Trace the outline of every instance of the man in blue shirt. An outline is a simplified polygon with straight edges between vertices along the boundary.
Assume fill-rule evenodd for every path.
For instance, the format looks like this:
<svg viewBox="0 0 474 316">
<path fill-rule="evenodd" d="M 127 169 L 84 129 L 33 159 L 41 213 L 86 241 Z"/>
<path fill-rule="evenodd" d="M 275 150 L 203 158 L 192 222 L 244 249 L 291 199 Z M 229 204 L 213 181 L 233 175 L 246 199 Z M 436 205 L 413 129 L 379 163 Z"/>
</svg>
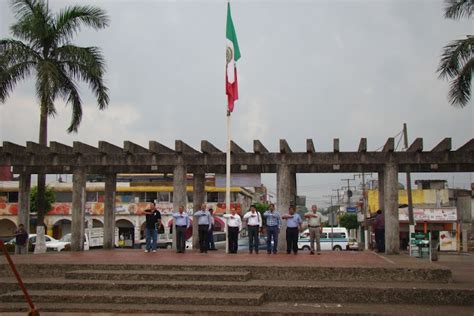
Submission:
<svg viewBox="0 0 474 316">
<path fill-rule="evenodd" d="M 291 254 L 291 250 L 296 255 L 298 251 L 298 234 L 301 229 L 302 225 L 302 220 L 299 214 L 295 213 L 295 207 L 290 205 L 289 210 L 289 214 L 282 215 L 282 219 L 287 219 L 286 239 L 287 243 L 287 254 Z"/>
<path fill-rule="evenodd" d="M 281 220 L 279 212 L 275 210 L 275 206 L 272 202 L 269 207 L 269 210 L 262 215 L 266 218 L 267 240 L 267 254 L 271 254 L 273 250 L 273 254 L 277 253 L 278 240 L 278 236 L 281 225 Z M 273 242 L 273 248 L 272 245 L 272 240 Z"/>
<path fill-rule="evenodd" d="M 207 253 L 208 247 L 208 233 L 211 228 L 212 223 L 211 220 L 211 216 L 208 210 L 206 210 L 206 205 L 204 202 L 201 206 L 200 210 L 194 213 L 194 217 L 197 219 L 198 223 L 199 240 L 200 248 L 200 253 Z"/>
<path fill-rule="evenodd" d="M 184 253 L 185 251 L 185 233 L 188 228 L 189 228 L 190 224 L 190 222 L 188 214 L 184 212 L 184 207 L 180 205 L 179 210 L 179 211 L 172 214 L 172 215 L 174 219 L 174 224 L 176 228 L 176 243 L 177 253 Z"/>
</svg>

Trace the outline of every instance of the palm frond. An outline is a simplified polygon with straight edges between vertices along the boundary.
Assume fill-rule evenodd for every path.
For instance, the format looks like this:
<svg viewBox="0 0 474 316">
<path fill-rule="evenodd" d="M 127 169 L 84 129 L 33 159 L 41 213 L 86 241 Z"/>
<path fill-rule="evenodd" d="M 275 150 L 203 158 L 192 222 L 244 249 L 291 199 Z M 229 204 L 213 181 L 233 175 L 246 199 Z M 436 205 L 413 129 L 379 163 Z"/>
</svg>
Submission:
<svg viewBox="0 0 474 316">
<path fill-rule="evenodd" d="M 29 46 L 20 41 L 15 40 L 11 39 L 4 39 L 0 41 L 0 63 L 2 63 L 7 67 L 13 65 L 17 63 L 28 61 L 34 62 L 40 60 L 41 56 L 34 50 Z"/>
<path fill-rule="evenodd" d="M 58 60 L 64 67 L 65 71 L 76 79 L 87 82 L 96 96 L 99 108 L 102 110 L 106 108 L 109 103 L 108 88 L 104 85 L 103 76 L 105 69 L 105 63 L 100 49 L 93 47 L 78 47 L 71 45 L 66 45 L 59 48 L 54 52 L 58 54 Z"/>
<path fill-rule="evenodd" d="M 439 73 L 439 78 L 443 79 L 452 78 L 456 77 L 463 66 L 467 62 L 474 57 L 473 48 L 474 50 L 474 37 L 467 37 L 466 39 L 458 40 L 453 41 L 444 47 L 444 49 L 437 72 Z"/>
<path fill-rule="evenodd" d="M 74 6 L 72 7 L 68 7 L 60 11 L 57 15 L 55 21 L 55 38 L 58 43 L 66 43 L 80 30 L 82 26 L 90 27 L 97 30 L 107 27 L 111 21 L 105 11 L 99 8 L 87 6 Z"/>
<path fill-rule="evenodd" d="M 67 130 L 68 133 L 77 132 L 79 126 L 82 120 L 82 101 L 79 94 L 76 84 L 68 76 L 66 71 L 63 67 L 60 72 L 60 79 L 59 92 L 62 97 L 66 100 L 66 104 L 71 104 L 72 108 L 72 114 L 71 121 L 70 125 Z"/>
<path fill-rule="evenodd" d="M 35 64 L 34 62 L 27 61 L 19 63 L 7 68 L 2 64 L 0 64 L 0 102 L 4 103 L 16 85 L 19 81 L 24 79 L 30 75 L 32 69 L 34 68 Z"/>
<path fill-rule="evenodd" d="M 474 8 L 474 1 L 472 0 L 446 0 L 445 3 L 446 3 L 445 12 L 445 18 L 454 19 L 459 19 L 465 17 L 469 18 L 470 16 L 471 18 Z"/>
<path fill-rule="evenodd" d="M 54 101 L 58 93 L 61 79 L 60 69 L 58 68 L 57 64 L 52 61 L 41 61 L 36 68 L 37 72 L 36 85 L 36 92 L 37 96 L 41 103 L 41 106 L 47 107 L 47 112 L 49 116 L 53 116 L 57 113 L 54 105 Z"/>
<path fill-rule="evenodd" d="M 474 58 L 473 58 L 467 62 L 459 73 L 459 75 L 451 82 L 450 86 L 449 95 L 449 99 L 450 103 L 454 106 L 462 107 L 466 106 L 470 99 L 471 95 L 471 84 L 472 76 L 474 73 Z"/>
</svg>

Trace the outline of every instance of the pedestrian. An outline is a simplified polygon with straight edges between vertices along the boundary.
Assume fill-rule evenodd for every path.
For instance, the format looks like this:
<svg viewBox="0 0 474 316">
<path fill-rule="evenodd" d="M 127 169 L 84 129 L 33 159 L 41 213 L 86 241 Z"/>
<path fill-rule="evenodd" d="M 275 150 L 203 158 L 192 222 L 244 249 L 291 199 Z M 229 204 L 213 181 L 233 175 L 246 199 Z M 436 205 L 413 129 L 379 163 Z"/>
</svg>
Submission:
<svg viewBox="0 0 474 316">
<path fill-rule="evenodd" d="M 14 234 L 15 238 L 15 254 L 19 254 L 19 255 L 28 253 L 28 240 L 29 236 L 27 231 L 24 229 L 24 225 L 23 224 L 19 224 L 18 229 Z"/>
<path fill-rule="evenodd" d="M 280 213 L 275 210 L 275 204 L 271 203 L 268 210 L 262 215 L 266 218 L 267 241 L 267 253 L 270 254 L 273 252 L 273 254 L 277 254 L 278 242 L 278 235 L 281 228 L 281 220 Z M 273 246 L 271 245 L 273 241 Z"/>
<path fill-rule="evenodd" d="M 295 209 L 292 205 L 289 208 L 289 214 L 282 215 L 282 219 L 287 219 L 286 239 L 287 243 L 287 254 L 291 254 L 291 250 L 296 255 L 298 251 L 298 234 L 302 227 L 302 220 L 299 214 L 295 213 Z"/>
<path fill-rule="evenodd" d="M 242 224 L 241 217 L 237 214 L 235 209 L 232 209 L 230 214 L 224 214 L 224 216 L 227 220 L 228 240 L 228 245 L 229 253 L 235 254 L 238 250 L 238 235 L 242 228 Z"/>
<path fill-rule="evenodd" d="M 215 219 L 213 213 L 213 209 L 211 208 L 209 208 L 209 212 L 211 217 L 211 228 L 208 233 L 208 250 L 217 250 L 215 246 L 214 237 L 213 231 L 214 233 Z"/>
<path fill-rule="evenodd" d="M 256 209 L 255 205 L 251 205 L 249 211 L 244 215 L 244 219 L 247 223 L 249 242 L 249 253 L 252 254 L 254 249 L 257 255 L 259 251 L 259 231 L 262 226 L 262 220 L 261 215 Z"/>
<path fill-rule="evenodd" d="M 190 227 L 190 222 L 188 214 L 184 211 L 184 206 L 180 206 L 178 212 L 175 212 L 172 214 L 174 222 L 176 234 L 176 245 L 177 253 L 184 253 L 185 251 L 185 234 L 186 230 Z"/>
<path fill-rule="evenodd" d="M 320 255 L 321 251 L 320 240 L 320 236 L 322 232 L 322 214 L 316 210 L 318 210 L 317 205 L 312 205 L 311 211 L 307 212 L 304 216 L 308 221 L 308 225 L 310 236 L 310 250 L 311 248 L 310 254 L 314 256 L 315 250 L 314 244 L 316 240 L 316 246 L 317 254 Z"/>
<path fill-rule="evenodd" d="M 196 217 L 198 222 L 199 241 L 200 249 L 200 253 L 207 253 L 208 247 L 208 234 L 212 224 L 211 221 L 211 216 L 208 210 L 206 210 L 206 205 L 204 202 L 201 206 L 200 210 L 199 210 L 194 213 L 194 217 Z"/>
<path fill-rule="evenodd" d="M 145 253 L 152 251 L 155 252 L 157 251 L 157 241 L 158 233 L 157 235 L 158 226 L 161 225 L 161 213 L 157 210 L 154 202 L 150 202 L 148 207 L 145 211 L 146 221 L 146 246 Z"/>
<path fill-rule="evenodd" d="M 378 209 L 376 213 L 375 220 L 373 224 L 373 228 L 375 232 L 375 238 L 377 250 L 380 254 L 385 252 L 385 225 L 384 216 L 382 210 Z"/>
</svg>

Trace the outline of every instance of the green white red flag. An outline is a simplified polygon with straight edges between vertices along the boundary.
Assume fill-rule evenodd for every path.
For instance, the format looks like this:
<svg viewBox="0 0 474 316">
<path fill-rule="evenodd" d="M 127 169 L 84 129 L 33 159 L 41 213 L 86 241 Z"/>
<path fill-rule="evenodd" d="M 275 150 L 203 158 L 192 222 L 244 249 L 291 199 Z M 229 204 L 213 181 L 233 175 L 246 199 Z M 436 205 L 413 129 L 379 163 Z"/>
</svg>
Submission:
<svg viewBox="0 0 474 316">
<path fill-rule="evenodd" d="M 234 103 L 238 98 L 238 89 L 237 74 L 236 63 L 240 58 L 241 56 L 238 43 L 236 34 L 231 15 L 230 3 L 228 3 L 227 12 L 226 35 L 226 94 L 228 98 L 228 109 L 229 113 L 233 111 L 234 107 Z"/>
</svg>

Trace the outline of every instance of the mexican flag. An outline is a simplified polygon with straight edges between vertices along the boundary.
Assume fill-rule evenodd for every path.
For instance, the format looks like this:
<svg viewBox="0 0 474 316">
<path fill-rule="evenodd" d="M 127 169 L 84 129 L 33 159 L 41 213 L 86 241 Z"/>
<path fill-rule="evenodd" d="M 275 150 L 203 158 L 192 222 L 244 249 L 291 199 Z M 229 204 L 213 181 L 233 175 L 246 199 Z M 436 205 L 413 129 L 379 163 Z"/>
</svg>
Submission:
<svg viewBox="0 0 474 316">
<path fill-rule="evenodd" d="M 231 15 L 230 3 L 228 3 L 227 13 L 226 34 L 226 94 L 228 98 L 228 109 L 229 113 L 233 111 L 234 106 L 234 102 L 238 99 L 238 89 L 237 74 L 236 63 L 241 57 L 236 34 Z"/>
</svg>

